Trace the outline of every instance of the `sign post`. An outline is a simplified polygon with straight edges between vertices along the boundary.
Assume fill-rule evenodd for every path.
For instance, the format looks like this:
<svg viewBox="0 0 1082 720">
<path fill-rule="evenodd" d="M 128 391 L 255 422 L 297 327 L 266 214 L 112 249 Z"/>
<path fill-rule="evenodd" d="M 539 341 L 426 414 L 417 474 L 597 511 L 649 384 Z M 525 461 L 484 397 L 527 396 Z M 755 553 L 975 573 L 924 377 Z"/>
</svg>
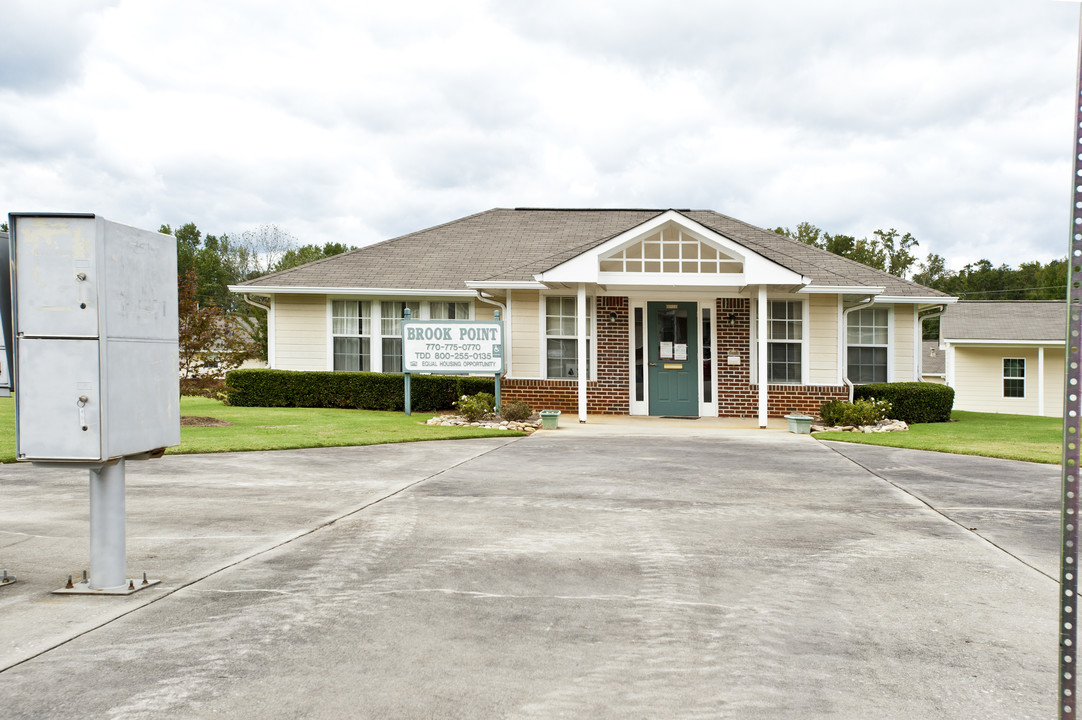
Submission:
<svg viewBox="0 0 1082 720">
<path fill-rule="evenodd" d="M 503 327 L 498 309 L 492 321 L 413 320 L 407 307 L 402 327 L 402 341 L 405 405 L 406 414 L 411 415 L 410 374 L 415 373 L 468 375 L 473 374 L 494 374 L 496 403 L 500 405 L 500 380 L 504 370 Z"/>
</svg>

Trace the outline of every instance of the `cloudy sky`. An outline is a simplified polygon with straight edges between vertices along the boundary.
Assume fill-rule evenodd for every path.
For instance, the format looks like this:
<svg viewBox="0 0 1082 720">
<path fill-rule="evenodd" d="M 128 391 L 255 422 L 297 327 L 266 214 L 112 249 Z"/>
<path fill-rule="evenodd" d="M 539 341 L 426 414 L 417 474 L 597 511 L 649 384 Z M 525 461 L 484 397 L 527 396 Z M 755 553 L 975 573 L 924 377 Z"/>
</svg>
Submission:
<svg viewBox="0 0 1082 720">
<path fill-rule="evenodd" d="M 120 222 L 153 229 L 193 221 L 206 232 L 232 234 L 273 223 L 305 242 L 367 244 L 497 206 L 710 208 L 766 228 L 809 221 L 828 231 L 864 236 L 881 227 L 913 232 L 921 253 L 941 253 L 953 269 L 986 256 L 996 264 L 1060 258 L 1068 245 L 1079 5 L 1051 0 L 612 0 L 377 2 L 369 0 L 49 0 L 0 0 L 0 211 L 91 211 Z"/>
</svg>

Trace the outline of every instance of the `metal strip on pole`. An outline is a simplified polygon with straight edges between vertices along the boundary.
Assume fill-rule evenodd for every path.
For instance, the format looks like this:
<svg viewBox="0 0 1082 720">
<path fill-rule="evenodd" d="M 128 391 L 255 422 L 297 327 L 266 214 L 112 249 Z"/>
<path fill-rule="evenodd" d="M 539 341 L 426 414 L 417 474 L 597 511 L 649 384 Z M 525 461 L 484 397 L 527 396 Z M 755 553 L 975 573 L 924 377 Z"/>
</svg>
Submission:
<svg viewBox="0 0 1082 720">
<path fill-rule="evenodd" d="M 1082 344 L 1082 16 L 1080 16 L 1079 62 L 1077 68 L 1075 134 L 1072 220 L 1068 250 L 1069 281 L 1067 291 L 1067 311 L 1062 481 L 1060 597 L 1060 634 L 1059 717 L 1064 720 L 1076 717 L 1076 677 L 1078 561 L 1079 484 L 1080 452 L 1079 430 L 1082 387 L 1082 356 L 1079 351 Z"/>
</svg>

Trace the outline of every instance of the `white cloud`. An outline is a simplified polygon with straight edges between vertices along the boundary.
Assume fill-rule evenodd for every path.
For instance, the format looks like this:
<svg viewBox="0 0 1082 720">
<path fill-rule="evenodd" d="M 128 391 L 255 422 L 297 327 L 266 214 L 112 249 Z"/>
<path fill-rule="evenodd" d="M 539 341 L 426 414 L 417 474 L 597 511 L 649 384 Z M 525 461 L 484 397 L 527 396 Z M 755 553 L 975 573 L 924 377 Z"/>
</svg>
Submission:
<svg viewBox="0 0 1082 720">
<path fill-rule="evenodd" d="M 689 2 L 409 3 L 194 1 L 181 3 L 118 0 L 90 5 L 16 4 L 6 26 L 13 43 L 0 50 L 0 191 L 9 209 L 87 210 L 146 227 L 195 221 L 206 233 L 235 232 L 272 222 L 308 242 L 370 243 L 495 206 L 709 207 L 767 227 L 809 220 L 830 231 L 862 235 L 890 226 L 915 233 L 923 250 L 944 254 L 955 267 L 987 255 L 996 264 L 1060 257 L 1066 245 L 1078 7 L 1062 2 L 962 1 Z"/>
</svg>

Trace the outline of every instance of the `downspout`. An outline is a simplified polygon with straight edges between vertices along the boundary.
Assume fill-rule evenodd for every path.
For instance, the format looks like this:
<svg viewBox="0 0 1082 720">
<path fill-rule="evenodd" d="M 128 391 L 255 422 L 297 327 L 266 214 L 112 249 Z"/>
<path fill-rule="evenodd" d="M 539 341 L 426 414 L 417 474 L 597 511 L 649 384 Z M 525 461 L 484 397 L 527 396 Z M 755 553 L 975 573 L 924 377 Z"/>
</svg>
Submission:
<svg viewBox="0 0 1082 720">
<path fill-rule="evenodd" d="M 852 382 L 848 377 L 848 344 L 847 337 L 845 337 L 842 346 L 844 350 L 842 359 L 843 377 L 843 381 L 848 389 L 848 396 L 849 402 L 853 402 L 854 394 L 854 387 Z M 843 310 L 842 317 L 842 327 L 839 331 L 847 334 L 848 328 L 848 317 L 850 313 L 856 310 L 863 309 L 875 303 L 875 297 L 871 296 L 847 309 Z"/>
<path fill-rule="evenodd" d="M 922 316 L 918 312 L 918 320 L 917 325 L 919 346 L 922 348 L 918 354 L 920 360 L 916 368 L 916 377 L 917 381 L 924 382 L 923 377 L 923 324 L 925 320 L 940 317 L 947 311 L 947 304 L 937 306 L 939 307 L 934 311 Z M 940 337 L 943 335 L 940 330 Z"/>
<path fill-rule="evenodd" d="M 512 366 L 512 344 L 509 332 L 506 324 L 509 320 L 507 309 L 506 305 L 495 300 L 491 296 L 487 296 L 479 290 L 475 290 L 475 294 L 477 299 L 482 302 L 499 307 L 501 312 L 501 323 L 504 323 L 504 329 L 505 333 L 503 350 L 504 356 L 505 375 Z M 511 293 L 508 290 L 508 298 Z"/>
<path fill-rule="evenodd" d="M 266 311 L 267 325 L 267 365 L 270 369 L 274 367 L 274 354 L 271 349 L 272 339 L 271 319 L 272 315 L 271 307 L 252 300 L 249 294 L 244 293 L 240 295 L 246 303 L 252 306 Z"/>
</svg>

